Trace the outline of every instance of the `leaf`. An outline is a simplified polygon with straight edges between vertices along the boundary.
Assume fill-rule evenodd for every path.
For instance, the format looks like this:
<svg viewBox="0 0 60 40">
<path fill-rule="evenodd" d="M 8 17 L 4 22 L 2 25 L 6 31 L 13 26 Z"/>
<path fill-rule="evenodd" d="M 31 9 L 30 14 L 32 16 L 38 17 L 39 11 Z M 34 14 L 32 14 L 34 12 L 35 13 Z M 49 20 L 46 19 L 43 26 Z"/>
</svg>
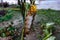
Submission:
<svg viewBox="0 0 60 40">
<path fill-rule="evenodd" d="M 45 35 L 49 34 L 49 32 L 46 28 L 45 30 L 43 30 Z"/>
<path fill-rule="evenodd" d="M 16 29 L 14 27 L 10 27 L 6 30 L 12 31 Z"/>
<path fill-rule="evenodd" d="M 52 22 L 50 23 L 46 23 L 46 27 L 48 28 L 53 25 L 56 24 Z"/>
<path fill-rule="evenodd" d="M 6 37 L 6 35 L 7 34 L 3 33 L 2 32 L 1 37 Z"/>
<path fill-rule="evenodd" d="M 48 40 L 55 40 L 55 38 L 56 37 L 52 36 L 47 39 Z"/>
</svg>

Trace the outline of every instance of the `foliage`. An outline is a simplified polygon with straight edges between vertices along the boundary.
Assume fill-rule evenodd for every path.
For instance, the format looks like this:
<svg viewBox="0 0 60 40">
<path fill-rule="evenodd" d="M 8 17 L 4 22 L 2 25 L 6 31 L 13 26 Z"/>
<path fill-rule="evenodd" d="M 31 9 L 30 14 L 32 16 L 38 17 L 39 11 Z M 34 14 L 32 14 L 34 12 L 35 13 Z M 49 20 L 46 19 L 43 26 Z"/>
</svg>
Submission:
<svg viewBox="0 0 60 40">
<path fill-rule="evenodd" d="M 16 8 L 20 8 L 19 4 L 18 6 L 17 4 Z"/>
<path fill-rule="evenodd" d="M 55 40 L 55 38 L 56 37 L 52 36 L 47 39 L 48 40 Z"/>
<path fill-rule="evenodd" d="M 12 18 L 13 14 L 13 11 L 12 10 L 8 10 L 8 13 L 7 11 L 6 15 L 0 17 L 0 22 L 5 21 L 6 21 Z"/>
<path fill-rule="evenodd" d="M 0 37 L 2 37 L 13 36 L 14 34 L 15 29 L 16 30 L 14 27 L 10 26 L 8 27 L 3 27 L 5 28 L 0 27 Z"/>
<path fill-rule="evenodd" d="M 52 35 L 55 30 L 55 29 L 54 25 L 53 27 L 54 23 L 49 23 L 45 24 L 42 24 L 41 29 L 42 27 L 43 33 L 44 34 L 40 35 L 40 40 L 55 40 L 55 36 Z M 48 25 L 48 26 L 47 27 L 47 25 Z M 51 39 L 51 37 L 52 37 L 52 38 Z"/>
<path fill-rule="evenodd" d="M 38 16 L 43 17 L 41 21 L 41 23 L 53 22 L 57 23 L 55 24 L 60 24 L 60 10 L 56 10 L 46 9 L 48 10 L 44 9 L 39 10 L 37 11 L 37 15 L 40 15 Z M 47 20 L 44 20 L 45 19 Z"/>
</svg>

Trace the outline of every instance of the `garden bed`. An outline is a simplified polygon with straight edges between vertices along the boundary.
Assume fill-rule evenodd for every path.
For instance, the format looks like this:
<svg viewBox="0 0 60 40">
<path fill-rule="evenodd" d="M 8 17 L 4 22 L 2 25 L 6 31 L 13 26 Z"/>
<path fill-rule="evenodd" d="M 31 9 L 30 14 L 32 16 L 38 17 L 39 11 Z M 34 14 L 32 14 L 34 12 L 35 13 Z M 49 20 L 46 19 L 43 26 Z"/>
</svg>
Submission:
<svg viewBox="0 0 60 40">
<path fill-rule="evenodd" d="M 41 32 L 41 29 L 40 28 L 42 24 L 48 23 L 52 22 L 55 23 L 54 28 L 55 26 L 58 31 L 58 27 L 60 32 L 60 20 L 59 22 L 60 18 L 60 11 L 54 10 L 49 10 L 51 9 L 47 10 L 38 10 L 36 16 L 35 15 L 34 26 L 33 24 L 34 28 L 35 31 L 31 31 L 29 35 L 28 35 L 26 40 L 29 40 L 27 39 L 32 40 L 39 40 L 40 36 L 39 36 Z M 10 22 L 15 20 L 18 19 L 16 20 L 21 19 L 20 23 L 21 21 L 22 23 L 22 17 L 20 12 L 15 12 L 17 11 L 13 12 L 13 14 L 14 18 L 13 16 L 12 19 L 9 19 L 8 22 Z M 18 24 L 14 27 L 17 27 L 21 33 L 22 30 L 21 30 L 23 26 L 21 23 Z M 55 33 L 56 39 L 56 40 L 60 40 L 60 39 L 58 39 L 60 36 L 58 32 L 56 35 Z M 4 24 L 6 24 L 7 21 L 2 21 L 5 22 Z M 12 12 L 10 12 L 11 13 L 12 15 Z M 8 13 L 8 15 L 9 15 L 9 14 Z M 11 20 L 12 21 L 10 21 L 10 20 Z M 2 22 L 1 21 L 1 23 L 2 23 Z M 2 25 L 3 27 L 3 24 Z"/>
</svg>

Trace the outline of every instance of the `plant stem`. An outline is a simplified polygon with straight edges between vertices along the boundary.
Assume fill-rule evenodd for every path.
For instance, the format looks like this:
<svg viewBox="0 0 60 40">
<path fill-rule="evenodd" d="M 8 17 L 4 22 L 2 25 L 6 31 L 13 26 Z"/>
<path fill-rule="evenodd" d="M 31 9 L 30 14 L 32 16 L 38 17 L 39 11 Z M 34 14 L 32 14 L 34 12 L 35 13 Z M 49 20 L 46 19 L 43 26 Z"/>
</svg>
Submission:
<svg viewBox="0 0 60 40">
<path fill-rule="evenodd" d="M 51 33 L 49 34 L 44 38 L 42 39 L 45 40 L 51 36 L 53 34 Z"/>
<path fill-rule="evenodd" d="M 24 34 L 24 28 L 22 31 L 21 40 L 24 40 L 24 36 L 23 38 Z"/>
</svg>

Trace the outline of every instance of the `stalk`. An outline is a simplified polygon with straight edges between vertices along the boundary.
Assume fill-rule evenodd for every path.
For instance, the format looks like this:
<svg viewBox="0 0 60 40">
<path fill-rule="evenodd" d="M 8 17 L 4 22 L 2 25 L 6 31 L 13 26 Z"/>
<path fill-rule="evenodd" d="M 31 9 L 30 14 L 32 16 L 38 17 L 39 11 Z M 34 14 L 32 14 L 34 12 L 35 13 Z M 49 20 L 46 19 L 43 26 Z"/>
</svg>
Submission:
<svg viewBox="0 0 60 40">
<path fill-rule="evenodd" d="M 26 4 L 26 0 L 21 0 L 21 11 L 23 19 L 23 22 L 24 24 L 22 25 L 25 26 L 25 17 L 26 13 L 26 9 L 25 4 Z M 23 27 L 22 31 L 21 40 L 24 40 L 24 27 Z"/>
<path fill-rule="evenodd" d="M 24 28 L 22 31 L 21 40 L 24 40 L 24 36 L 23 38 L 24 32 Z"/>
<path fill-rule="evenodd" d="M 44 38 L 42 39 L 45 40 L 51 36 L 53 34 L 51 33 L 49 34 Z"/>
<path fill-rule="evenodd" d="M 31 0 L 29 1 L 31 2 L 30 5 L 31 3 L 30 8 L 27 12 L 25 20 L 25 28 L 24 32 L 25 30 L 25 35 L 29 34 L 32 24 L 33 26 L 34 17 L 35 19 L 36 10 L 36 6 L 34 5 L 35 3 L 35 1 Z"/>
</svg>

